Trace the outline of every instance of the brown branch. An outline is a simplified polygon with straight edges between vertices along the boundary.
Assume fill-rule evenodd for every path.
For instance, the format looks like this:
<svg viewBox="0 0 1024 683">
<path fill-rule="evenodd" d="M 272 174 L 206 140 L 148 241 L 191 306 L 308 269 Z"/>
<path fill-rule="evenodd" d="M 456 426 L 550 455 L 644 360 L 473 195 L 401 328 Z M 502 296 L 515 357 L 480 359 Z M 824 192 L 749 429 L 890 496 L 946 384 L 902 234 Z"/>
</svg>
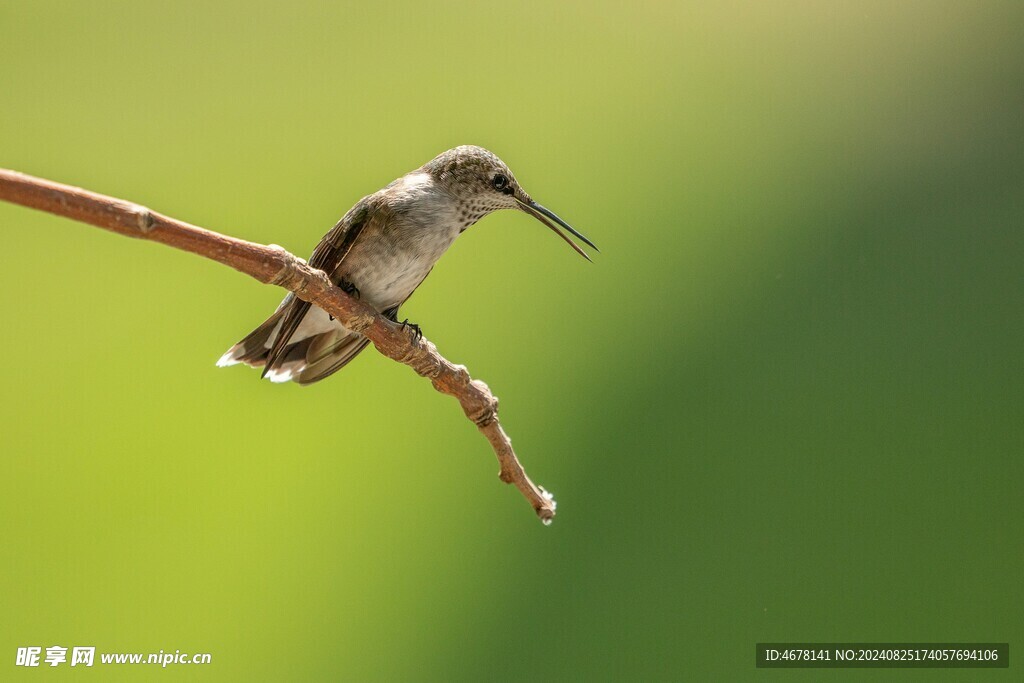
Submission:
<svg viewBox="0 0 1024 683">
<path fill-rule="evenodd" d="M 236 269 L 264 283 L 280 286 L 331 314 L 349 329 L 365 335 L 383 355 L 411 367 L 420 375 L 430 379 L 435 389 L 458 400 L 466 416 L 480 429 L 491 444 L 500 464 L 500 477 L 503 482 L 515 484 L 545 524 L 550 523 L 555 514 L 555 502 L 551 495 L 531 481 L 518 460 L 498 418 L 498 401 L 483 381 L 472 379 L 464 366 L 451 363 L 438 353 L 434 344 L 424 339 L 416 341 L 411 331 L 389 321 L 368 305 L 349 296 L 331 282 L 325 273 L 313 268 L 281 247 L 264 245 L 237 239 L 170 218 L 133 203 L 8 170 L 0 169 L 0 199 L 94 225 L 126 236 L 154 241 L 205 257 Z"/>
</svg>

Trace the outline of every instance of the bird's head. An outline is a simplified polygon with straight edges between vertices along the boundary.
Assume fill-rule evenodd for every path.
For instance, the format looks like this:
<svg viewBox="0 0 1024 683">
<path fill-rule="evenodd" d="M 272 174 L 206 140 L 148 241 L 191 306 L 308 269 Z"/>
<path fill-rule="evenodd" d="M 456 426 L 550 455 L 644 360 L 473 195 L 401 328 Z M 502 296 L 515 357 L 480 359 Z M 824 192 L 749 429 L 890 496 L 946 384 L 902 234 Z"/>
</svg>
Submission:
<svg viewBox="0 0 1024 683">
<path fill-rule="evenodd" d="M 450 194 L 459 201 L 466 218 L 474 221 L 494 211 L 502 209 L 519 209 L 533 216 L 557 234 L 585 259 L 590 260 L 586 252 L 561 230 L 559 226 L 597 251 L 596 245 L 552 212 L 535 201 L 522 188 L 509 168 L 497 155 L 481 147 L 470 145 L 463 145 L 444 152 L 425 164 L 422 170 L 428 173 Z"/>
</svg>

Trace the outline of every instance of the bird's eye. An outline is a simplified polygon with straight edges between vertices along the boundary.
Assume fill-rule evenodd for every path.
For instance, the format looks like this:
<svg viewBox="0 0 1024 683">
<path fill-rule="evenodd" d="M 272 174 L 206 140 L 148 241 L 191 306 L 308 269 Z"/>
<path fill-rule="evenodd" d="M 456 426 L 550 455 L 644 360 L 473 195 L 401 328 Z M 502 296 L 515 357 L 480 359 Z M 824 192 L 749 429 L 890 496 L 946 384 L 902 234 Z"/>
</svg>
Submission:
<svg viewBox="0 0 1024 683">
<path fill-rule="evenodd" d="M 508 178 L 502 174 L 498 174 L 494 176 L 492 182 L 494 187 L 499 191 L 504 191 L 508 186 Z"/>
</svg>

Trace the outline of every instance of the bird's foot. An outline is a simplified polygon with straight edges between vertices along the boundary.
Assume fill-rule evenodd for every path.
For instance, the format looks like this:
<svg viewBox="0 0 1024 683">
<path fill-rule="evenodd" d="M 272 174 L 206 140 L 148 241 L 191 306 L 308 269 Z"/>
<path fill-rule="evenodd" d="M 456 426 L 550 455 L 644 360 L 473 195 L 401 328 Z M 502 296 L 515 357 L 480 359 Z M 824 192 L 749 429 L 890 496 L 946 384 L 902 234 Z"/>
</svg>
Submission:
<svg viewBox="0 0 1024 683">
<path fill-rule="evenodd" d="M 338 282 L 338 287 L 347 294 L 356 298 L 360 298 L 360 291 L 355 285 L 343 278 Z"/>
<path fill-rule="evenodd" d="M 360 298 L 360 290 L 352 283 L 342 278 L 337 284 L 338 287 L 347 294 L 355 298 Z M 333 315 L 329 315 L 330 320 L 334 322 L 335 318 Z"/>
<path fill-rule="evenodd" d="M 383 310 L 382 314 L 389 320 L 400 325 L 403 329 L 408 328 L 412 329 L 414 336 L 414 342 L 418 342 L 422 339 L 423 335 L 419 326 L 415 323 L 411 323 L 406 319 L 400 322 L 397 319 L 398 307 Z"/>
<path fill-rule="evenodd" d="M 422 339 L 423 335 L 420 328 L 417 324 L 413 323 L 409 323 L 408 319 L 404 319 L 400 324 L 403 329 L 410 328 L 413 332 L 413 338 L 414 342 L 418 343 Z"/>
</svg>

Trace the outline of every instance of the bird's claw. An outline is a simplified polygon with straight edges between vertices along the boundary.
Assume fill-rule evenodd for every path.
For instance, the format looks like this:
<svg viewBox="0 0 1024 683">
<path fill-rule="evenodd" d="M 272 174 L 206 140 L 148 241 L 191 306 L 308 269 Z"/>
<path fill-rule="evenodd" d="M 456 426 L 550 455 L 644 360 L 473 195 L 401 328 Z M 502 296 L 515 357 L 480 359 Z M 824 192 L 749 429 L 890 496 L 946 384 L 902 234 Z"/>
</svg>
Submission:
<svg viewBox="0 0 1024 683">
<path fill-rule="evenodd" d="M 413 333 L 413 340 L 418 343 L 423 337 L 420 327 L 414 323 L 409 323 L 408 319 L 404 319 L 401 324 L 402 329 L 408 328 L 412 329 Z"/>
<path fill-rule="evenodd" d="M 360 291 L 355 285 L 348 281 L 343 278 L 338 282 L 338 287 L 347 294 L 356 298 L 360 298 Z"/>
<path fill-rule="evenodd" d="M 347 294 L 357 299 L 360 299 L 360 290 L 352 283 L 342 278 L 337 284 L 338 287 Z M 329 314 L 329 319 L 332 321 L 336 320 L 334 316 Z"/>
</svg>

